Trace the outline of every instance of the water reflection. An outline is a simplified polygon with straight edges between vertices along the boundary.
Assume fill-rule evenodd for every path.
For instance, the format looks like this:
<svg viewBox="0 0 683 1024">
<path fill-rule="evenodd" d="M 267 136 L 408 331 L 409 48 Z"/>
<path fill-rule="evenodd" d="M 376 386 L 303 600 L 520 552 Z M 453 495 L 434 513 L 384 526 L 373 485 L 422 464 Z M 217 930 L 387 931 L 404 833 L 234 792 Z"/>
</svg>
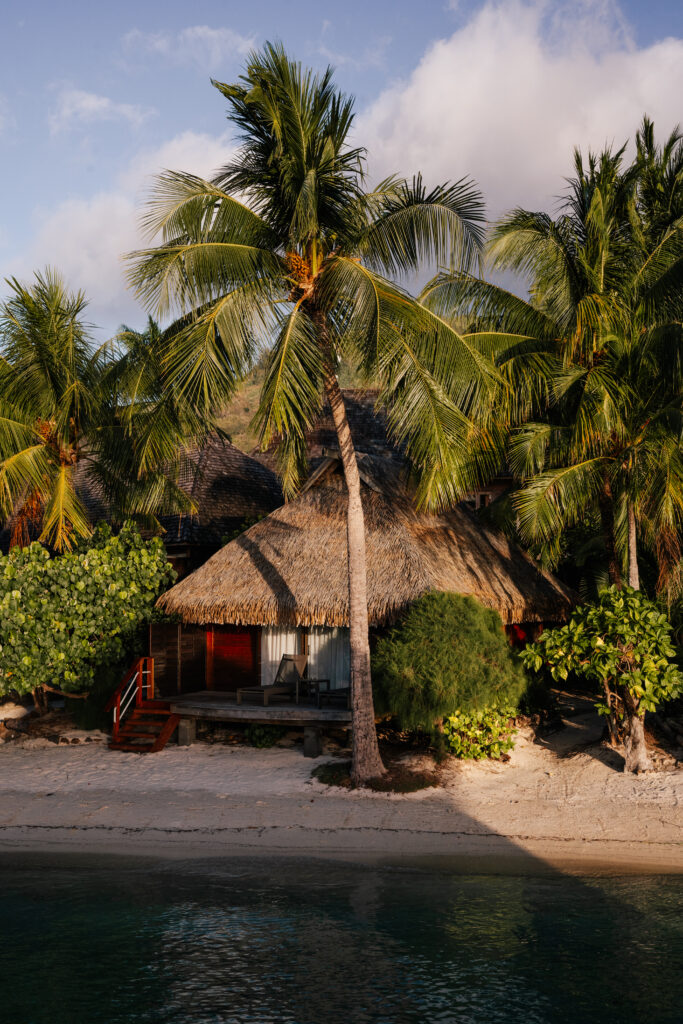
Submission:
<svg viewBox="0 0 683 1024">
<path fill-rule="evenodd" d="M 223 861 L 183 865 L 71 858 L 52 862 L 1 862 L 3 888 L 0 935 L 3 1018 L 25 1024 L 242 1024 L 261 1022 L 304 1024 L 410 1024 L 426 1022 L 555 1024 L 599 1021 L 603 1024 L 673 1024 L 682 1020 L 683 994 L 679 966 L 683 962 L 682 881 L 676 878 L 598 879 L 464 876 L 316 863 Z"/>
</svg>

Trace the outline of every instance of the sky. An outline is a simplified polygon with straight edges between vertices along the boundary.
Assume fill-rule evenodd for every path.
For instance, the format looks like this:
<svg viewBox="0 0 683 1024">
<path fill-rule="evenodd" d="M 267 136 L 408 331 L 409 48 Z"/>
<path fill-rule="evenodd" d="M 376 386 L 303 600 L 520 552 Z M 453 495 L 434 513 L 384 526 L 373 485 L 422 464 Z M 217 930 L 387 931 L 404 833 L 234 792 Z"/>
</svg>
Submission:
<svg viewBox="0 0 683 1024">
<path fill-rule="evenodd" d="M 309 0 L 232 2 L 157 0 L 119 0 L 115 3 L 2 1 L 3 58 L 0 68 L 0 278 L 15 276 L 25 281 L 46 265 L 58 267 L 72 289 L 83 289 L 90 301 L 89 318 L 104 339 L 122 323 L 142 327 L 146 314 L 126 286 L 122 255 L 144 244 L 138 221 L 151 180 L 163 167 L 208 175 L 228 160 L 235 147 L 222 98 L 209 80 L 236 81 L 250 50 L 268 40 L 281 40 L 292 56 L 313 67 L 335 66 L 338 86 L 356 97 L 355 141 L 367 148 L 370 177 L 422 172 L 428 184 L 472 176 L 484 191 L 490 220 L 516 205 L 553 212 L 571 166 L 572 149 L 619 145 L 632 138 L 644 113 L 651 115 L 661 138 L 683 119 L 683 0 L 424 0 L 419 4 L 405 0 Z"/>
</svg>

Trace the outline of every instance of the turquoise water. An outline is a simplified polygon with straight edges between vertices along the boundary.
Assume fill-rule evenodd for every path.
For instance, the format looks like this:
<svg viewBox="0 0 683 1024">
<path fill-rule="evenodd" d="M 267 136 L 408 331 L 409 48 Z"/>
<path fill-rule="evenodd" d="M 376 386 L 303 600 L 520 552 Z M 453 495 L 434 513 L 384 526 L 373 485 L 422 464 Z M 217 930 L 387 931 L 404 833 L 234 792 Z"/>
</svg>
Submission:
<svg viewBox="0 0 683 1024">
<path fill-rule="evenodd" d="M 494 877 L 309 862 L 226 860 L 183 863 L 99 858 L 20 858 L 1 857 L 0 942 L 0 1020 L 20 1024 L 262 1024 L 419 1024 L 442 1022 L 465 1024 L 583 1024 L 680 1024 L 683 1020 L 683 879 L 675 878 Z"/>
</svg>

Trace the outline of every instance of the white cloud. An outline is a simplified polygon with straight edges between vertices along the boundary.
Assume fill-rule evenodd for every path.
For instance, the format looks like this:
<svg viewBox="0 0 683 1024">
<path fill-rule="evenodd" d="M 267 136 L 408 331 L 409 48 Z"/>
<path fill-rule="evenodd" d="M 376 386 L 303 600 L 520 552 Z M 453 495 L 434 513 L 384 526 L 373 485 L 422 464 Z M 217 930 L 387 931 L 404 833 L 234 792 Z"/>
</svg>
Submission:
<svg viewBox="0 0 683 1024">
<path fill-rule="evenodd" d="M 138 127 L 155 112 L 151 109 L 125 103 L 118 103 L 107 97 L 72 88 L 63 88 L 58 95 L 56 104 L 49 117 L 50 132 L 54 134 L 100 121 L 122 120 Z"/>
<path fill-rule="evenodd" d="M 141 325 L 145 315 L 126 284 L 122 255 L 144 245 L 138 223 L 141 195 L 148 188 L 151 176 L 165 168 L 188 171 L 205 177 L 228 161 L 234 152 L 225 134 L 219 136 L 185 131 L 155 149 L 140 150 L 121 174 L 113 188 L 90 197 L 69 199 L 50 211 L 37 210 L 34 215 L 35 227 L 30 246 L 19 258 L 15 256 L 0 266 L 0 278 L 11 275 L 28 280 L 35 270 L 51 265 L 59 269 L 72 289 L 82 289 L 90 301 L 89 318 L 109 334 L 122 322 Z"/>
<path fill-rule="evenodd" d="M 208 177 L 216 170 L 227 163 L 234 151 L 229 141 L 229 136 L 227 131 L 218 136 L 190 131 L 186 131 L 167 141 L 157 148 L 140 150 L 123 173 L 120 180 L 121 186 L 131 193 L 138 194 L 141 188 L 146 187 L 153 176 L 165 169 L 188 171 L 202 177 Z"/>
<path fill-rule="evenodd" d="M 245 36 L 227 27 L 214 28 L 206 25 L 189 26 L 177 33 L 162 32 L 154 33 L 145 33 L 135 28 L 124 37 L 124 46 L 127 51 L 148 53 L 159 56 L 175 64 L 197 66 L 200 70 L 212 72 L 220 68 L 224 62 L 238 55 L 245 55 L 254 45 L 254 38 Z"/>
<path fill-rule="evenodd" d="M 504 3 L 488 3 L 449 37 L 431 46 L 408 79 L 385 90 L 357 121 L 357 138 L 370 146 L 370 169 L 374 177 L 395 171 L 409 175 L 421 169 L 431 183 L 472 174 L 483 188 L 493 217 L 516 204 L 551 209 L 570 169 L 573 145 L 599 147 L 606 141 L 619 144 L 632 134 L 646 110 L 654 119 L 660 137 L 668 133 L 680 116 L 679 98 L 683 93 L 683 40 L 667 39 L 646 48 L 635 48 L 612 3 L 526 3 L 510 0 Z M 121 255 L 142 244 L 137 222 L 139 197 L 149 184 L 149 176 L 167 167 L 207 176 L 234 154 L 228 136 L 183 132 L 154 149 L 140 149 L 109 190 L 93 196 L 68 200 L 53 210 L 37 212 L 31 246 L 20 256 L 1 260 L 0 277 L 13 274 L 24 278 L 49 263 L 61 268 L 73 288 L 83 288 L 91 299 L 91 318 L 110 332 L 123 320 L 140 324 L 145 316 L 126 287 Z"/>
<path fill-rule="evenodd" d="M 605 142 L 619 145 L 633 135 L 645 111 L 653 117 L 660 137 L 668 133 L 680 118 L 680 97 L 683 92 L 683 40 L 669 38 L 645 48 L 635 48 L 617 6 L 613 2 L 533 3 L 510 0 L 500 3 L 489 2 L 451 36 L 432 45 L 409 78 L 390 87 L 358 119 L 356 130 L 358 141 L 369 145 L 370 171 L 376 177 L 395 171 L 410 175 L 420 169 L 433 182 L 472 175 L 483 188 L 492 217 L 515 205 L 552 209 L 570 171 L 573 146 L 600 148 Z"/>
</svg>

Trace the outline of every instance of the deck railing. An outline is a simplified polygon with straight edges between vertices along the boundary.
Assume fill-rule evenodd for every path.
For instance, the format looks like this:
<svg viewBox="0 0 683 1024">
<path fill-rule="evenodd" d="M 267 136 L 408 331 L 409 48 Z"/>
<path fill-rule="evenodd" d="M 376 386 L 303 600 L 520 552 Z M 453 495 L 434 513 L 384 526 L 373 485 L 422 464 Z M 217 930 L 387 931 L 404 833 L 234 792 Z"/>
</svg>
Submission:
<svg viewBox="0 0 683 1024">
<path fill-rule="evenodd" d="M 137 660 L 127 672 L 122 681 L 106 705 L 105 710 L 113 712 L 112 740 L 117 742 L 121 725 L 125 717 L 130 713 L 133 708 L 140 707 L 143 703 L 154 699 L 154 660 L 150 657 L 142 657 Z"/>
</svg>

